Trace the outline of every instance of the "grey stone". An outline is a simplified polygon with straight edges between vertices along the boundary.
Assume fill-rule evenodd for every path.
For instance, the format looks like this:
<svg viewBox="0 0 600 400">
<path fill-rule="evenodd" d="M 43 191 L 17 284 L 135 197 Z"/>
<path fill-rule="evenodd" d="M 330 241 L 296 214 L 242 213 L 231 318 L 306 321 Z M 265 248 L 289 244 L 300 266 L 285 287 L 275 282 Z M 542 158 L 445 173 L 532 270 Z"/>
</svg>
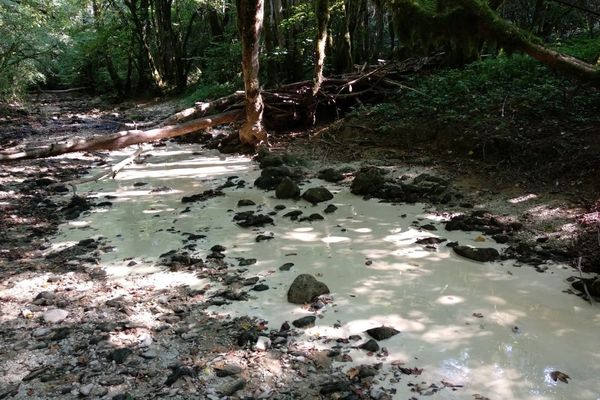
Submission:
<svg viewBox="0 0 600 400">
<path fill-rule="evenodd" d="M 330 293 L 329 289 L 325 283 L 319 281 L 313 276 L 309 274 L 301 274 L 295 278 L 288 291 L 288 302 L 296 304 L 302 304 L 309 303 L 316 297 L 321 295 Z"/>
<path fill-rule="evenodd" d="M 214 367 L 216 375 L 219 377 L 225 377 L 239 374 L 244 370 L 241 367 L 233 364 L 227 364 L 222 366 Z"/>
<path fill-rule="evenodd" d="M 278 199 L 286 199 L 295 198 L 300 195 L 300 189 L 298 185 L 288 177 L 286 177 L 277 185 L 275 194 Z"/>
<path fill-rule="evenodd" d="M 280 272 L 281 271 L 289 271 L 294 265 L 294 263 L 286 263 L 279 267 Z"/>
<path fill-rule="evenodd" d="M 360 345 L 359 348 L 370 352 L 377 352 L 380 348 L 378 344 L 374 339 L 371 339 L 366 342 Z"/>
<path fill-rule="evenodd" d="M 319 171 L 318 176 L 319 179 L 322 179 L 326 181 L 335 183 L 344 179 L 344 175 L 339 171 L 336 170 L 332 168 L 329 168 Z"/>
<path fill-rule="evenodd" d="M 232 395 L 239 390 L 243 389 L 246 385 L 246 381 L 242 378 L 238 378 L 236 379 L 226 383 L 219 388 L 218 392 L 226 396 L 230 396 Z"/>
<path fill-rule="evenodd" d="M 492 248 L 475 248 L 467 246 L 459 246 L 461 245 L 453 247 L 453 249 L 457 254 L 466 258 L 481 262 L 495 261 L 499 257 L 499 253 L 496 249 Z"/>
<path fill-rule="evenodd" d="M 327 189 L 323 187 L 317 187 L 313 188 L 310 188 L 305 191 L 302 196 L 303 199 L 310 202 L 314 204 L 330 200 L 334 197 L 332 193 Z"/>
<path fill-rule="evenodd" d="M 241 207 L 250 206 L 256 205 L 257 204 L 253 201 L 248 199 L 242 199 L 238 201 L 237 206 L 237 207 Z"/>
<path fill-rule="evenodd" d="M 327 214 L 333 213 L 334 212 L 338 209 L 335 205 L 331 204 L 329 204 L 324 210 L 323 212 Z"/>
<path fill-rule="evenodd" d="M 385 185 L 384 171 L 375 167 L 366 167 L 360 169 L 356 174 L 351 185 L 351 193 L 359 195 L 373 195 Z"/>
<path fill-rule="evenodd" d="M 61 322 L 66 319 L 69 313 L 65 310 L 59 309 L 50 309 L 52 310 L 48 310 L 43 313 L 43 318 L 45 322 L 50 323 L 57 323 Z"/>
<path fill-rule="evenodd" d="M 316 317 L 314 316 L 307 316 L 303 317 L 293 321 L 292 324 L 296 327 L 301 329 L 311 327 L 315 325 Z"/>
<path fill-rule="evenodd" d="M 109 358 L 111 360 L 116 362 L 114 363 L 120 364 L 124 363 L 128 357 L 132 354 L 132 350 L 131 350 L 127 348 L 118 348 L 120 349 L 116 349 L 110 353 Z"/>
<path fill-rule="evenodd" d="M 377 340 L 384 340 L 389 338 L 401 332 L 391 327 L 382 326 L 376 328 L 368 329 L 366 332 L 368 335 Z"/>
</svg>

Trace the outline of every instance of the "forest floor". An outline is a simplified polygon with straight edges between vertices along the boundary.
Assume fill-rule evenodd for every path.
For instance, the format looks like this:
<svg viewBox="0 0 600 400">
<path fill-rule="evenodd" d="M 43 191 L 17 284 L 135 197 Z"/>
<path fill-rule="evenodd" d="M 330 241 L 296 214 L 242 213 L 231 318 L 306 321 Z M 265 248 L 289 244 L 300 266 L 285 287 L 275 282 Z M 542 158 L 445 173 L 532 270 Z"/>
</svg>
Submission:
<svg viewBox="0 0 600 400">
<path fill-rule="evenodd" d="M 320 398 L 381 399 L 393 398 L 393 391 L 380 386 L 380 362 L 386 359 L 385 351 L 373 350 L 374 361 L 341 374 L 332 372 L 332 362 L 344 357 L 338 350 L 308 351 L 292 339 L 295 332 L 270 326 L 270 334 L 258 319 L 246 317 L 227 319 L 205 311 L 210 306 L 233 293 L 207 296 L 206 290 L 162 287 L 158 281 L 136 282 L 137 286 L 111 282 L 99 264 L 100 256 L 112 249 L 102 238 L 85 239 L 65 251 L 51 253 L 51 239 L 64 223 L 102 204 L 66 199 L 70 187 L 63 183 L 83 177 L 90 169 L 107 166 L 108 153 L 96 153 L 2 165 L 0 172 L 0 284 L 1 294 L 0 325 L 0 398 L 104 398 L 121 399 L 162 398 L 201 399 L 239 398 L 314 399 Z M 450 199 L 415 189 L 413 200 L 441 206 L 447 215 L 466 214 L 464 230 L 480 230 L 507 219 L 517 228 L 501 240 L 508 245 L 505 256 L 544 273 L 550 260 L 570 264 L 575 277 L 582 273 L 575 268 L 580 260 L 584 271 L 600 271 L 599 227 L 600 193 L 597 177 L 600 140 L 591 140 L 583 146 L 558 134 L 543 137 L 544 145 L 562 151 L 549 151 L 549 158 L 528 162 L 526 154 L 505 164 L 498 156 L 512 141 L 506 135 L 487 153 L 496 155 L 486 160 L 465 154 L 465 143 L 440 134 L 435 137 L 402 131 L 385 134 L 371 127 L 389 123 L 365 115 L 346 118 L 327 126 L 273 135 L 272 152 L 305 172 L 304 176 L 316 176 L 323 167 L 331 167 L 347 182 L 361 167 L 375 166 L 391 172 L 414 168 L 449 186 Z M 175 111 L 176 103 L 127 104 L 114 109 L 95 99 L 70 95 L 44 95 L 32 102 L 34 109 L 13 106 L 0 111 L 0 149 L 21 143 L 40 144 L 70 138 L 73 133 L 80 137 L 113 132 L 132 117 L 152 119 Z M 450 381 L 412 383 L 414 398 L 456 389 Z M 420 375 L 419 368 L 397 365 L 392 379 Z M 229 279 L 215 259 L 213 275 L 205 278 L 221 282 Z M 269 339 L 266 352 L 255 351 L 250 344 L 261 336 Z M 171 271 L 185 270 L 197 261 L 187 259 L 171 265 Z M 134 315 L 151 315 L 156 324 L 151 326 L 135 319 Z M 393 181 L 399 185 L 411 178 L 400 174 Z M 485 399 L 487 393 L 469 393 L 468 398 Z M 488 140 L 471 134 L 468 141 Z M 364 197 L 377 197 L 379 193 L 366 191 Z M 564 289 L 586 299 L 585 293 Z M 152 343 L 163 345 L 158 355 Z"/>
</svg>

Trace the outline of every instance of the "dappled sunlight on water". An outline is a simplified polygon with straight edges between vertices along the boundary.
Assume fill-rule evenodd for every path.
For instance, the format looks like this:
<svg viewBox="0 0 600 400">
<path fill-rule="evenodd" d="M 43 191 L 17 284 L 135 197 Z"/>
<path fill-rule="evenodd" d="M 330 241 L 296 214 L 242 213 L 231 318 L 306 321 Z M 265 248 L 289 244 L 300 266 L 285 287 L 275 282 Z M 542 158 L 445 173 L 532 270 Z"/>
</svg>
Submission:
<svg viewBox="0 0 600 400">
<path fill-rule="evenodd" d="M 325 184 L 337 194 L 332 202 L 339 208 L 334 214 L 322 214 L 327 203 L 315 207 L 305 202 L 273 199 L 273 193 L 250 189 L 224 188 L 225 196 L 183 205 L 180 197 L 215 188 L 233 174 L 251 184 L 258 174 L 247 158 L 219 156 L 210 152 L 202 155 L 186 153 L 175 148 L 153 152 L 148 164 L 136 165 L 120 173 L 115 180 L 82 185 L 78 191 L 94 190 L 100 202 L 107 196 L 115 196 L 112 207 L 65 224 L 51 247 L 52 252 L 86 238 L 103 236 L 115 250 L 104 255 L 101 262 L 110 279 L 125 282 L 124 276 L 150 275 L 157 289 L 184 284 L 201 289 L 209 282 L 190 273 L 175 273 L 155 264 L 161 254 L 184 247 L 185 232 L 208 236 L 195 242 L 195 256 L 205 258 L 214 244 L 226 246 L 226 260 L 237 266 L 236 257 L 256 258 L 259 262 L 247 267 L 249 275 L 261 276 L 271 289 L 264 292 L 252 292 L 250 300 L 210 309 L 221 315 L 252 315 L 268 321 L 270 329 L 277 329 L 284 322 L 311 314 L 307 309 L 287 302 L 286 295 L 290 283 L 299 273 L 311 273 L 330 287 L 334 301 L 322 310 L 315 326 L 304 331 L 302 346 L 324 349 L 332 348 L 322 338 L 344 338 L 381 325 L 393 326 L 402 333 L 379 343 L 390 351 L 384 369 L 395 359 L 425 370 L 420 377 L 407 376 L 399 383 L 386 383 L 397 388 L 396 399 L 406 399 L 413 395 L 406 382 L 439 382 L 443 380 L 466 386 L 456 391 L 445 390 L 432 395 L 433 399 L 472 399 L 475 393 L 494 399 L 598 399 L 600 395 L 600 354 L 597 350 L 600 325 L 600 309 L 562 292 L 572 271 L 552 263 L 543 275 L 528 267 L 514 268 L 512 262 L 477 263 L 459 257 L 442 243 L 435 250 L 414 243 L 418 238 L 437 237 L 474 246 L 503 248 L 487 238 L 480 242 L 480 233 L 446 232 L 439 216 L 422 204 L 395 205 L 366 201 L 349 193 L 348 188 L 314 180 L 305 187 Z M 232 219 L 234 212 L 252 210 L 267 214 L 278 204 L 287 206 L 274 217 L 276 225 L 258 229 L 239 228 Z M 295 222 L 281 216 L 292 210 L 325 215 L 324 221 Z M 350 353 L 355 363 L 339 364 L 345 368 L 358 363 L 374 363 L 379 360 L 355 348 Z M 547 380 L 551 370 L 562 370 L 573 378 L 568 385 Z M 237 208 L 239 199 L 252 199 L 259 206 Z M 274 239 L 258 243 L 254 240 L 259 233 L 274 235 Z M 430 232 L 418 226 L 430 222 L 439 230 Z M 294 263 L 290 272 L 278 270 L 283 263 Z M 169 186 L 169 191 L 152 192 L 160 186 Z M 132 186 L 136 181 L 148 184 L 139 188 Z M 181 213 L 188 205 L 191 212 Z M 138 264 L 127 266 L 132 259 Z"/>
</svg>

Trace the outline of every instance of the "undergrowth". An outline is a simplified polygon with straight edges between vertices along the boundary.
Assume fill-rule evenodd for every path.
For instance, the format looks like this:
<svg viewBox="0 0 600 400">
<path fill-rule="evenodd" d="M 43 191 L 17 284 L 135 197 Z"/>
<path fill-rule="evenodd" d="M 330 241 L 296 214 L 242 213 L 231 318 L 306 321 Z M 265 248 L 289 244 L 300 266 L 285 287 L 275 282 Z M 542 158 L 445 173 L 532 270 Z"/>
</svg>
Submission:
<svg viewBox="0 0 600 400">
<path fill-rule="evenodd" d="M 395 126 L 411 124 L 449 126 L 463 130 L 480 130 L 523 129 L 524 125 L 548 126 L 568 124 L 573 127 L 581 125 L 597 124 L 600 120 L 600 91 L 586 85 L 580 85 L 576 82 L 552 71 L 542 64 L 525 55 L 500 55 L 472 63 L 461 69 L 444 70 L 425 75 L 411 77 L 405 84 L 412 89 L 405 89 L 392 101 L 375 105 L 357 113 L 381 120 L 380 130 L 385 131 Z M 590 62 L 595 62 L 600 54 L 600 40 L 579 40 L 558 44 L 554 48 Z"/>
</svg>

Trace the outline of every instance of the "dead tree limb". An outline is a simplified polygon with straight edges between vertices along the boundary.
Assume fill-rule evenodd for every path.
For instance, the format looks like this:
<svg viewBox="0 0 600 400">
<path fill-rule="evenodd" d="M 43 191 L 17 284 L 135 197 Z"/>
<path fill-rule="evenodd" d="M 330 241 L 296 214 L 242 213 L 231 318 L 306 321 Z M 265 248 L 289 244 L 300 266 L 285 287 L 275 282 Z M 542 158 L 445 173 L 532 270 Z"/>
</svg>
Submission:
<svg viewBox="0 0 600 400">
<path fill-rule="evenodd" d="M 131 130 L 121 131 L 110 135 L 55 144 L 46 147 L 14 152 L 4 152 L 0 153 L 0 162 L 8 162 L 20 160 L 50 157 L 75 152 L 99 150 L 113 150 L 126 147 L 131 145 L 155 141 L 161 139 L 171 138 L 206 129 L 217 125 L 229 123 L 240 120 L 244 115 L 238 110 L 235 110 L 199 119 L 194 120 L 178 125 L 171 125 L 146 131 L 136 130 Z"/>
</svg>

